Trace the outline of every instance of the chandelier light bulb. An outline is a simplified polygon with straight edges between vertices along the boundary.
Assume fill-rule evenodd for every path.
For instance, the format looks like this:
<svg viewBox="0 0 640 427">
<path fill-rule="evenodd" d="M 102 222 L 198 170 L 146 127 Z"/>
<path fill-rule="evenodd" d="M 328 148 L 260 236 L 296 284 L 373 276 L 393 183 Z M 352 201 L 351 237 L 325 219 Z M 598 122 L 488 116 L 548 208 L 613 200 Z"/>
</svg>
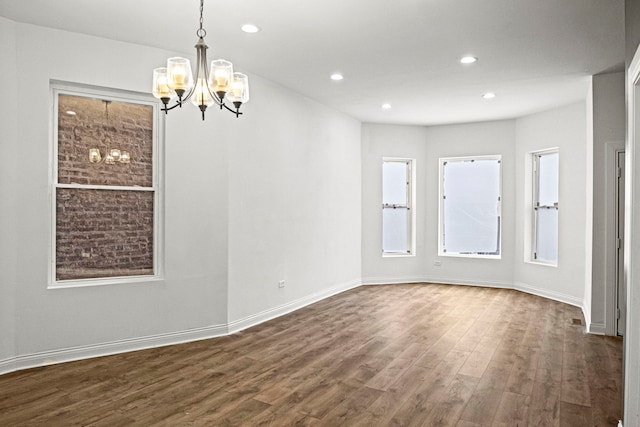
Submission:
<svg viewBox="0 0 640 427">
<path fill-rule="evenodd" d="M 198 107 L 205 106 L 205 108 L 211 106 L 214 102 L 213 97 L 211 96 L 206 83 L 203 78 L 199 78 L 196 84 L 194 94 L 191 99 L 192 104 Z"/>
<path fill-rule="evenodd" d="M 216 93 L 221 100 L 224 98 L 230 87 L 233 75 L 233 67 L 232 63 L 223 59 L 219 59 L 211 62 L 210 85 L 212 91 Z"/>
<path fill-rule="evenodd" d="M 167 68 L 163 67 L 161 68 L 155 68 L 153 76 L 153 94 L 157 99 L 167 98 L 169 101 L 177 96 L 174 90 L 169 87 L 169 79 L 167 73 Z"/>
<path fill-rule="evenodd" d="M 180 98 L 183 94 L 191 89 L 193 85 L 193 80 L 191 70 L 191 66 L 189 60 L 181 57 L 173 57 L 168 59 L 167 63 L 168 87 L 176 92 Z"/>
<path fill-rule="evenodd" d="M 236 72 L 233 77 L 233 82 L 232 82 L 230 91 L 226 95 L 228 100 L 234 104 L 238 109 L 240 105 L 249 101 L 249 91 L 248 78 L 245 74 Z"/>
</svg>

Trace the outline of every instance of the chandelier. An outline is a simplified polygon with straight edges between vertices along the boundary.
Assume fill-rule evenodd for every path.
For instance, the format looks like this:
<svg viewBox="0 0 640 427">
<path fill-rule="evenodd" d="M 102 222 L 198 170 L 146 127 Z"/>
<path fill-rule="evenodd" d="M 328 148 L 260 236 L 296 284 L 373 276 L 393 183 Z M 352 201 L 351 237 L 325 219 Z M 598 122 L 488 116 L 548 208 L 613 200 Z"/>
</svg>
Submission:
<svg viewBox="0 0 640 427">
<path fill-rule="evenodd" d="M 197 54 L 197 68 L 195 80 L 192 76 L 190 60 L 180 57 L 172 57 L 167 60 L 167 67 L 153 69 L 153 95 L 162 101 L 165 114 L 176 107 L 180 107 L 190 98 L 192 103 L 200 109 L 204 121 L 206 109 L 214 104 L 233 113 L 238 117 L 242 114 L 239 110 L 241 105 L 249 100 L 248 78 L 245 74 L 234 72 L 232 63 L 223 59 L 211 61 L 211 68 L 208 69 L 206 51 L 208 47 L 204 40 L 206 33 L 203 27 L 203 8 L 204 0 L 200 0 L 200 12 L 199 29 L 195 32 L 199 39 L 195 46 Z M 231 103 L 234 108 L 229 107 L 226 102 Z M 171 102 L 175 102 L 172 106 L 168 106 Z"/>
<path fill-rule="evenodd" d="M 122 151 L 117 148 L 107 148 L 105 152 L 105 156 L 103 157 L 99 148 L 89 148 L 89 159 L 90 163 L 99 163 L 103 162 L 106 164 L 112 165 L 118 163 L 129 164 L 131 159 L 130 155 L 128 151 Z M 109 112 L 108 107 L 111 101 L 107 100 L 103 100 L 105 107 L 105 121 L 107 130 L 111 128 L 109 120 Z M 109 147 L 111 145 L 111 141 L 109 137 L 105 137 L 105 141 Z"/>
</svg>

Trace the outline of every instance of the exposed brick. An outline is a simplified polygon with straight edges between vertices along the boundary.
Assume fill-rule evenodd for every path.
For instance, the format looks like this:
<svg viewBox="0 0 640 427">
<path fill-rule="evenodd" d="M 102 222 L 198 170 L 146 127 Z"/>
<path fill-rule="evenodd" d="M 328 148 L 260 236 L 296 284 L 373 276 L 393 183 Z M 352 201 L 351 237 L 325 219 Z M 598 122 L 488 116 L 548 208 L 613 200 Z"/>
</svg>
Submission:
<svg viewBox="0 0 640 427">
<path fill-rule="evenodd" d="M 108 104 L 108 119 L 105 110 L 105 102 L 100 99 L 80 97 L 68 95 L 59 95 L 58 122 L 58 182 L 65 184 L 120 185 L 152 187 L 153 110 L 151 106 L 113 101 Z M 130 152 L 131 160 L 129 164 L 118 163 L 111 165 L 103 163 L 93 164 L 88 161 L 90 148 L 98 148 L 104 158 L 108 149 L 115 148 Z M 68 115 L 65 111 L 74 111 L 77 115 Z"/>
<path fill-rule="evenodd" d="M 56 189 L 56 278 L 59 280 L 153 274 L 153 218 L 154 192 L 79 189 Z M 105 103 L 99 99 L 60 95 L 58 121 L 58 183 L 69 184 L 135 186 L 152 187 L 152 135 L 153 111 L 150 106 L 112 101 L 108 106 L 108 121 L 105 112 Z M 130 164 L 93 164 L 89 162 L 89 148 L 99 148 L 104 158 L 108 148 L 118 148 L 131 154 Z M 75 116 L 66 114 L 69 110 L 77 112 Z"/>
</svg>

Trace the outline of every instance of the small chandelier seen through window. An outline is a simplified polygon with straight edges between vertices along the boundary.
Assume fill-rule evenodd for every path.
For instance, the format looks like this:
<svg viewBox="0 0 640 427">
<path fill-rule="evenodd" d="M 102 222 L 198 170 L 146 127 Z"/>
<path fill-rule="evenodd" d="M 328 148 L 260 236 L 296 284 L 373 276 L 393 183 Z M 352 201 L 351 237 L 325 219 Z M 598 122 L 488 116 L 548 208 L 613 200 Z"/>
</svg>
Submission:
<svg viewBox="0 0 640 427">
<path fill-rule="evenodd" d="M 195 46 L 197 54 L 197 68 L 195 80 L 192 76 L 190 61 L 186 58 L 174 57 L 168 59 L 166 68 L 156 68 L 153 73 L 153 95 L 162 101 L 163 105 L 162 111 L 166 113 L 170 110 L 183 105 L 188 99 L 202 111 L 202 119 L 204 120 L 206 108 L 214 104 L 233 113 L 238 117 L 242 114 L 239 110 L 241 105 L 249 100 L 248 78 L 245 74 L 234 72 L 232 63 L 223 59 L 211 61 L 211 69 L 208 68 L 206 52 L 208 48 L 204 40 L 206 33 L 203 27 L 203 8 L 204 0 L 200 0 L 200 26 L 196 33 L 199 39 Z M 226 105 L 226 100 L 233 105 L 233 109 Z M 173 101 L 174 105 L 168 106 Z"/>
</svg>

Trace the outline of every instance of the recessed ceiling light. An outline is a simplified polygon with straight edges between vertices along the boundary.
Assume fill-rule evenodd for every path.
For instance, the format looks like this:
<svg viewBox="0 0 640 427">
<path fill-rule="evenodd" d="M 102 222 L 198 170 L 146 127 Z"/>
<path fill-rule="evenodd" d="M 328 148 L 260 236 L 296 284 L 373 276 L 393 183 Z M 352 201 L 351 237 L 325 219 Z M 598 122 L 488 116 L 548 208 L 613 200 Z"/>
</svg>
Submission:
<svg viewBox="0 0 640 427">
<path fill-rule="evenodd" d="M 253 24 L 244 24 L 243 26 L 242 24 L 241 30 L 246 33 L 256 33 L 260 31 L 260 28 Z"/>
<path fill-rule="evenodd" d="M 479 59 L 477 57 L 471 56 L 465 56 L 460 59 L 460 63 L 465 64 L 470 64 L 475 62 Z"/>
<path fill-rule="evenodd" d="M 387 109 L 391 109 L 391 105 L 389 103 L 385 103 L 381 105 L 381 108 L 386 110 Z"/>
<path fill-rule="evenodd" d="M 330 77 L 332 80 L 337 81 L 343 80 L 343 75 L 339 73 L 335 73 L 330 76 Z"/>
<path fill-rule="evenodd" d="M 488 92 L 484 94 L 481 96 L 485 99 L 492 99 L 496 97 L 496 94 L 492 92 Z"/>
<path fill-rule="evenodd" d="M 75 111 L 67 110 L 69 111 L 65 111 L 65 113 L 69 115 L 74 116 L 77 114 Z"/>
</svg>

